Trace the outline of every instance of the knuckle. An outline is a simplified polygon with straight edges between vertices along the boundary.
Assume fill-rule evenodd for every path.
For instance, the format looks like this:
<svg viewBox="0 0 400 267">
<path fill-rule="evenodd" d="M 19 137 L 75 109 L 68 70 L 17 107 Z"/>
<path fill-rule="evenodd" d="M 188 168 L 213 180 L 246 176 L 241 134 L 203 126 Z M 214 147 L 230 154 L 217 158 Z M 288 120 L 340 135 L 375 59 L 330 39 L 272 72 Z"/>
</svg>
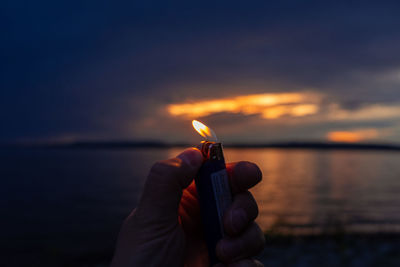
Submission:
<svg viewBox="0 0 400 267">
<path fill-rule="evenodd" d="M 150 170 L 150 174 L 157 174 L 162 173 L 164 169 L 164 165 L 165 165 L 163 161 L 158 161 L 156 162 L 155 162 L 152 166 Z"/>
<path fill-rule="evenodd" d="M 179 158 L 174 158 L 173 160 L 177 162 L 178 165 L 180 170 L 187 172 L 193 168 L 189 163 Z"/>
<path fill-rule="evenodd" d="M 167 183 L 176 183 L 176 185 L 185 188 L 190 184 L 191 180 L 186 178 L 191 171 L 191 166 L 179 158 L 172 158 L 172 159 L 157 161 L 151 168 L 148 178 L 147 182 L 151 184 L 156 184 L 163 185 Z"/>
<path fill-rule="evenodd" d="M 257 183 L 261 181 L 262 179 L 262 172 L 260 168 L 254 163 L 246 161 L 248 171 L 252 173 L 250 174 L 255 177 Z"/>
<path fill-rule="evenodd" d="M 235 200 L 236 200 L 234 204 L 236 209 L 238 207 L 244 209 L 248 215 L 250 220 L 252 220 L 256 219 L 259 213 L 259 211 L 257 203 L 251 192 L 247 191 L 246 192 L 236 195 Z"/>
<path fill-rule="evenodd" d="M 246 161 L 239 161 L 235 166 L 235 172 L 237 172 L 241 174 L 244 173 L 246 173 L 248 168 L 249 164 L 251 164 L 250 162 Z"/>
<path fill-rule="evenodd" d="M 249 188 L 259 183 L 262 179 L 262 173 L 259 167 L 254 163 L 247 161 L 240 161 L 235 165 L 234 170 L 235 175 L 239 177 L 244 177 L 240 179 L 240 181 L 239 186 L 247 188 Z M 243 179 L 245 178 L 251 178 L 249 179 Z"/>
<path fill-rule="evenodd" d="M 155 162 L 151 168 L 150 173 L 152 177 L 161 177 L 171 175 L 171 176 L 176 175 L 179 171 L 180 164 L 180 160 L 173 158 L 175 159 L 163 160 Z"/>
</svg>

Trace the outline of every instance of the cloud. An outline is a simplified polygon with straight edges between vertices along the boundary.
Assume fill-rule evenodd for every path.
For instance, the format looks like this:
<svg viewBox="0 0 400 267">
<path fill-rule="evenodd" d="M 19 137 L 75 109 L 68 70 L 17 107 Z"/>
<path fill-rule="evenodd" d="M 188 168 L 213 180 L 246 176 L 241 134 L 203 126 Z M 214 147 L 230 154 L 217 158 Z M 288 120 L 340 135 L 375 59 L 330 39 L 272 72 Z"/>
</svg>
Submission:
<svg viewBox="0 0 400 267">
<path fill-rule="evenodd" d="M 327 133 L 326 137 L 329 141 L 336 142 L 351 142 L 349 143 L 364 141 L 364 140 L 373 139 L 377 138 L 379 135 L 377 130 L 375 129 L 356 129 L 358 130 L 346 131 L 334 131 Z"/>
<path fill-rule="evenodd" d="M 381 139 L 388 136 L 392 135 L 395 129 L 393 126 L 388 128 L 364 128 L 360 129 L 358 128 L 346 130 L 339 130 L 331 131 L 326 134 L 326 138 L 330 141 L 335 142 L 356 142 Z"/>
<path fill-rule="evenodd" d="M 274 93 L 258 94 L 244 95 L 227 98 L 213 99 L 187 103 L 171 104 L 167 106 L 167 109 L 170 114 L 174 116 L 184 116 L 190 118 L 195 118 L 207 116 L 212 114 L 225 112 L 228 113 L 239 113 L 245 115 L 250 115 L 259 114 L 262 118 L 269 119 L 276 119 L 283 116 L 288 116 L 299 117 L 314 114 L 318 111 L 318 107 L 317 103 L 321 102 L 321 97 L 316 93 L 298 93 L 289 93 Z"/>
<path fill-rule="evenodd" d="M 167 105 L 166 108 L 171 116 L 181 116 L 189 119 L 209 116 L 213 114 L 224 113 L 240 114 L 244 116 L 251 115 L 259 115 L 260 118 L 267 119 L 277 119 L 283 117 L 303 117 L 312 114 L 311 123 L 319 120 L 336 121 L 371 121 L 376 120 L 398 118 L 400 113 L 400 103 L 390 104 L 382 104 L 378 103 L 359 105 L 353 105 L 348 108 L 336 102 L 332 99 L 325 101 L 329 96 L 320 93 L 312 92 L 282 92 L 280 93 L 273 93 L 242 95 L 226 98 L 220 98 L 192 101 Z"/>
<path fill-rule="evenodd" d="M 1 140 L 48 138 L 63 136 L 91 138 L 147 138 L 177 140 L 187 137 L 189 116 L 198 116 L 224 126 L 223 132 L 227 137 L 247 135 L 248 139 L 258 139 L 322 137 L 334 127 L 345 130 L 352 127 L 379 127 L 383 124 L 392 124 L 398 111 L 400 55 L 397 51 L 400 45 L 398 3 L 366 3 L 362 5 L 346 2 L 325 3 L 288 1 L 262 2 L 256 4 L 215 2 L 212 8 L 191 1 L 171 6 L 164 2 L 155 2 L 87 3 L 77 6 L 63 0 L 44 5 L 31 4 L 26 1 L 9 2 L 1 12 L 5 37 L 0 46 L 4 52 L 0 75 L 0 123 L 4 126 L 0 134 Z M 249 99 L 240 101 L 235 97 L 257 95 L 304 94 L 304 88 L 312 88 L 313 93 L 324 97 L 321 101 L 305 97 L 298 101 L 279 101 L 272 105 L 252 103 Z M 165 112 L 166 105 L 192 104 L 181 108 L 186 114 L 171 116 Z M 214 100 L 227 102 L 220 108 Z M 234 103 L 229 109 L 229 101 Z M 209 109 L 203 109 L 205 103 Z"/>
<path fill-rule="evenodd" d="M 393 105 L 393 104 L 389 105 L 381 104 L 373 104 L 364 106 L 357 109 L 347 110 L 343 109 L 336 104 L 333 104 L 330 108 L 329 114 L 326 115 L 329 120 L 352 121 L 369 121 L 387 119 L 400 118 L 400 104 Z"/>
<path fill-rule="evenodd" d="M 395 138 L 397 132 L 392 129 L 399 121 L 400 103 L 391 103 L 387 104 L 379 103 L 352 105 L 343 105 L 335 99 L 325 94 L 309 91 L 300 91 L 296 92 L 288 92 L 242 95 L 225 98 L 210 98 L 166 105 L 170 117 L 175 119 L 184 121 L 196 118 L 204 118 L 205 122 L 218 127 L 218 133 L 233 139 L 260 140 L 279 140 L 283 138 L 287 140 L 298 140 L 327 139 L 332 141 L 355 142 L 369 140 L 381 140 Z"/>
</svg>

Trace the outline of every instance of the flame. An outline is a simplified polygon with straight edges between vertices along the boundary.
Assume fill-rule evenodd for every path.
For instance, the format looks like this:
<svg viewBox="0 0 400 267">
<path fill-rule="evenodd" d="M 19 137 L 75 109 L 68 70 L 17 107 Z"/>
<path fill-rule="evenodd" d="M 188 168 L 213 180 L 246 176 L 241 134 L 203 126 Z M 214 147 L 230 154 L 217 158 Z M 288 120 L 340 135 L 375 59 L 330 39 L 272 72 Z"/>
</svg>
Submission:
<svg viewBox="0 0 400 267">
<path fill-rule="evenodd" d="M 318 112 L 319 107 L 318 105 L 321 97 L 314 93 L 269 93 L 265 94 L 259 94 L 245 95 L 228 98 L 213 99 L 182 103 L 168 105 L 167 109 L 170 114 L 174 116 L 198 117 L 202 117 L 221 112 L 236 113 L 241 113 L 245 115 L 259 114 L 265 119 L 275 119 L 286 115 L 294 117 L 299 117 L 314 114 Z"/>
<path fill-rule="evenodd" d="M 217 140 L 216 134 L 215 133 L 212 129 L 208 127 L 204 124 L 199 121 L 195 120 L 193 120 L 192 123 L 193 126 L 196 131 L 207 140 L 216 142 Z"/>
</svg>

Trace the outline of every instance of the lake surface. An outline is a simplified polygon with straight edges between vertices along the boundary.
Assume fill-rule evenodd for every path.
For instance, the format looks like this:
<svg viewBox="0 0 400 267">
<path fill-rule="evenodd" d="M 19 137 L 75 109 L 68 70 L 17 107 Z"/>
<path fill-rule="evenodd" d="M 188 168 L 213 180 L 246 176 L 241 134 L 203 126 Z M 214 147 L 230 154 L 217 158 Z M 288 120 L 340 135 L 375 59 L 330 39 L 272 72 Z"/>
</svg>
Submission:
<svg viewBox="0 0 400 267">
<path fill-rule="evenodd" d="M 97 253 L 103 250 L 108 256 L 112 251 L 121 222 L 135 206 L 149 169 L 154 161 L 171 157 L 179 153 L 181 149 L 98 150 L 38 149 L 4 149 L 0 151 L 0 176 L 2 184 L 0 188 L 0 208 L 1 216 L 0 249 L 4 252 L 8 253 L 7 257 L 17 257 L 22 254 L 27 260 L 38 261 L 37 255 L 46 255 L 46 259 L 50 260 L 82 253 Z M 259 204 L 260 213 L 258 221 L 263 230 L 273 229 L 289 233 L 304 234 L 334 231 L 363 232 L 400 232 L 400 152 L 372 151 L 264 149 L 225 149 L 225 156 L 227 161 L 249 160 L 258 164 L 264 175 L 263 181 L 256 187 L 251 190 Z"/>
</svg>

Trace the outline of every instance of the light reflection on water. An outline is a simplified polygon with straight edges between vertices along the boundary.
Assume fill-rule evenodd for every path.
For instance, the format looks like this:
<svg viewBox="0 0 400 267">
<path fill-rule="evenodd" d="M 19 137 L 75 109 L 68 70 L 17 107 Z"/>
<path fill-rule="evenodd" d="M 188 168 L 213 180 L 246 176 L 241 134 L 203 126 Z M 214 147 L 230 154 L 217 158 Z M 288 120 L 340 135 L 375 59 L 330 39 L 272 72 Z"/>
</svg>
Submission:
<svg viewBox="0 0 400 267">
<path fill-rule="evenodd" d="M 8 231 L 0 232 L 0 247 L 14 246 L 35 249 L 45 249 L 49 248 L 53 251 L 64 251 L 72 248 L 87 249 L 112 249 L 122 221 L 136 205 L 147 174 L 154 161 L 178 155 L 183 149 L 92 150 L 51 150 L 0 150 L 0 175 L 2 182 L 0 189 L 0 212 L 5 219 L 0 220 L 0 226 Z M 260 214 L 257 220 L 263 230 L 275 229 L 297 233 L 305 233 L 325 231 L 400 231 L 400 153 L 369 151 L 328 151 L 306 150 L 252 149 L 224 149 L 227 161 L 249 160 L 258 164 L 264 175 L 263 181 L 251 190 L 259 204 Z"/>
<path fill-rule="evenodd" d="M 263 230 L 272 228 L 276 230 L 293 233 L 310 233 L 346 231 L 354 232 L 377 231 L 400 231 L 400 154 L 395 152 L 363 151 L 355 151 L 337 150 L 333 151 L 315 150 L 250 149 L 225 149 L 226 162 L 245 160 L 255 162 L 262 169 L 264 180 L 257 186 L 251 190 L 259 204 L 260 214 L 257 220 Z M 170 151 L 171 157 L 180 151 L 174 149 Z"/>
</svg>

